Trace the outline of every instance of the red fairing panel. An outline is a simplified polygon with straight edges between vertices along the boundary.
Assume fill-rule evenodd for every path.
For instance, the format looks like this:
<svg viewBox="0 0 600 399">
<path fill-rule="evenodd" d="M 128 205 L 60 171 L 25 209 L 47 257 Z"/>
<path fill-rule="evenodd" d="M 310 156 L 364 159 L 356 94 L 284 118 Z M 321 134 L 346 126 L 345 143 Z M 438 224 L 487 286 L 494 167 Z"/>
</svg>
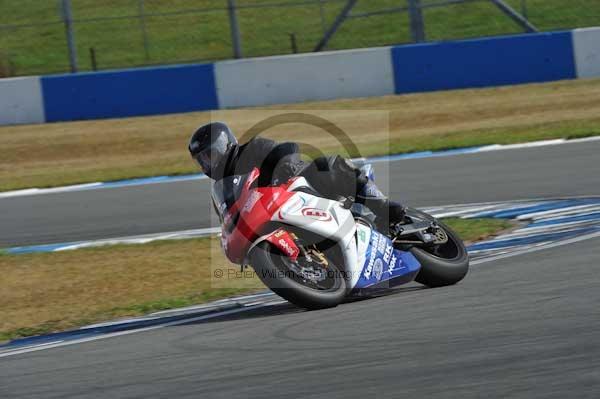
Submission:
<svg viewBox="0 0 600 399">
<path fill-rule="evenodd" d="M 285 254 L 294 261 L 296 260 L 300 252 L 292 236 L 284 229 L 280 228 L 268 236 L 266 240 L 281 250 L 282 253 Z"/>
<path fill-rule="evenodd" d="M 256 168 L 245 185 L 240 198 L 231 208 L 224 220 L 222 231 L 222 241 L 225 252 L 230 261 L 238 264 L 242 263 L 250 246 L 260 236 L 266 233 L 264 229 L 270 222 L 276 211 L 295 194 L 285 190 L 286 185 L 278 187 L 265 187 L 249 189 L 258 176 L 259 172 Z M 237 222 L 232 218 L 240 210 Z M 233 229 L 229 232 L 231 223 L 237 223 Z M 286 243 L 290 245 L 286 238 Z"/>
</svg>

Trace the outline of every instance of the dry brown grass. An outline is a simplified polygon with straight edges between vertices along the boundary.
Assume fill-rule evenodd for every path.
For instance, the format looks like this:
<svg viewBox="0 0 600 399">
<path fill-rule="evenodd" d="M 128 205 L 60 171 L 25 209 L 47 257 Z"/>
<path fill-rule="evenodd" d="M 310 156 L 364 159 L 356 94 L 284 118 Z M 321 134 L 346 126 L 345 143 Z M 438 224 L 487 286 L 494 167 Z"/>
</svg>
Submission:
<svg viewBox="0 0 600 399">
<path fill-rule="evenodd" d="M 159 310 L 190 305 L 237 294 L 265 289 L 250 268 L 242 275 L 238 266 L 232 265 L 224 258 L 217 238 L 208 238 L 177 241 L 165 241 L 139 245 L 125 245 L 40 254 L 18 255 L 0 255 L 0 305 L 0 341 L 18 337 L 58 331 L 125 316 L 139 315 Z M 465 220 L 459 219 L 445 219 L 447 223 L 466 241 L 485 238 L 505 229 L 512 224 L 504 220 L 488 219 Z M 215 278 L 215 271 L 223 271 L 222 277 Z"/>
<path fill-rule="evenodd" d="M 520 86 L 321 102 L 263 108 L 268 113 L 278 110 L 321 110 L 344 129 L 365 155 L 395 151 L 411 151 L 429 148 L 435 149 L 460 145 L 481 144 L 504 139 L 511 142 L 564 136 L 579 128 L 581 134 L 600 134 L 600 80 L 579 80 Z M 261 113 L 231 110 L 212 113 L 206 112 L 151 117 L 7 127 L 0 128 L 0 190 L 49 186 L 153 175 L 187 173 L 195 171 L 186 151 L 187 139 L 194 128 L 212 118 L 228 121 L 237 132 L 243 132 L 261 117 Z M 291 124 L 281 126 L 267 135 L 274 138 L 303 141 L 330 151 L 337 151 L 338 143 L 316 128 Z M 380 122 L 374 129 L 361 110 L 389 110 L 389 134 Z"/>
<path fill-rule="evenodd" d="M 0 342 L 4 332 L 5 337 L 19 335 L 17 330 L 24 329 L 20 334 L 27 335 L 28 331 L 54 331 L 108 319 L 209 300 L 263 288 L 256 279 L 211 279 L 211 269 L 235 267 L 226 261 L 218 248 L 218 239 L 197 239 L 180 241 L 169 241 L 140 245 L 115 246 L 44 254 L 20 255 L 0 255 L 0 275 L 2 279 L 0 295 Z"/>
</svg>

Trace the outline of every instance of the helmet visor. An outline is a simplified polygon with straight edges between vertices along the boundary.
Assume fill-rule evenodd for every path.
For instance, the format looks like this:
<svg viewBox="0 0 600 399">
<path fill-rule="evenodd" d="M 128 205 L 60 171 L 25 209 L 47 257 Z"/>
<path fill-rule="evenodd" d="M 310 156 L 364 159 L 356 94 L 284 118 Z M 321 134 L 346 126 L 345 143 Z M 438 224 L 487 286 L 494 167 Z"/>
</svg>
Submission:
<svg viewBox="0 0 600 399">
<path fill-rule="evenodd" d="M 193 157 L 196 162 L 200 167 L 203 172 L 208 175 L 210 174 L 211 164 L 210 149 L 207 151 L 202 151 L 198 153 Z"/>
<path fill-rule="evenodd" d="M 223 173 L 228 154 L 230 150 L 237 142 L 237 141 L 226 125 L 219 123 L 215 123 L 201 127 L 193 136 L 189 145 L 189 150 L 193 158 L 206 175 L 215 179 L 223 176 L 217 176 Z M 213 176 L 214 172 L 218 175 Z"/>
</svg>

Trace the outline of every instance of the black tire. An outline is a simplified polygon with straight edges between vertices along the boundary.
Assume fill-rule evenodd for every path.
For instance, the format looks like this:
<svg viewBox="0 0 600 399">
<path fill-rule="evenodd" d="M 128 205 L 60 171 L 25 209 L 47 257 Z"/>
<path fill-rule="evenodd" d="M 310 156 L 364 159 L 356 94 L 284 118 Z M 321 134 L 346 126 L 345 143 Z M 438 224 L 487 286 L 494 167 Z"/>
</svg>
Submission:
<svg viewBox="0 0 600 399">
<path fill-rule="evenodd" d="M 285 299 L 297 306 L 311 310 L 327 308 L 336 306 L 343 301 L 347 294 L 347 286 L 344 276 L 334 264 L 330 264 L 333 285 L 330 289 L 322 290 L 318 290 L 307 286 L 300 283 L 287 274 L 281 275 L 281 267 L 277 266 L 276 262 L 281 262 L 283 257 L 269 242 L 263 241 L 256 246 L 250 253 L 251 264 L 261 281 L 275 293 Z"/>
<path fill-rule="evenodd" d="M 469 259 L 468 254 L 463 242 L 457 234 L 450 228 L 430 215 L 429 214 L 408 207 L 406 215 L 414 219 L 435 221 L 446 233 L 448 237 L 448 242 L 444 251 L 446 256 L 442 257 L 434 255 L 421 248 L 414 247 L 409 250 L 415 256 L 422 266 L 415 280 L 420 283 L 430 287 L 441 287 L 455 284 L 463 279 L 467 274 L 469 267 Z"/>
</svg>

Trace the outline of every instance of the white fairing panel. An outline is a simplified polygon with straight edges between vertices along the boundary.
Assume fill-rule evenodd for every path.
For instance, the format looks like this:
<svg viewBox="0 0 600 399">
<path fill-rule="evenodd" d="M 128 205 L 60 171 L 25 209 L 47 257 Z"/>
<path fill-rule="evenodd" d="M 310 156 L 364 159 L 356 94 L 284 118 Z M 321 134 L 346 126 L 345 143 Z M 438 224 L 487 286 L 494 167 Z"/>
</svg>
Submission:
<svg viewBox="0 0 600 399">
<path fill-rule="evenodd" d="M 281 221 L 291 225 L 298 226 L 327 238 L 337 241 L 343 240 L 349 234 L 354 234 L 355 229 L 354 220 L 350 211 L 343 208 L 339 202 L 318 197 L 302 192 L 297 192 L 283 205 L 279 211 L 275 213 L 272 219 L 274 221 Z"/>
<path fill-rule="evenodd" d="M 357 246 L 356 244 L 357 260 L 355 263 L 355 269 L 352 274 L 353 279 L 352 279 L 350 287 L 353 289 L 358 281 L 363 270 L 363 267 L 367 262 L 369 244 L 371 237 L 372 229 L 362 224 L 358 223 L 356 226 L 356 238 Z"/>
<path fill-rule="evenodd" d="M 346 273 L 347 271 L 347 278 L 348 286 L 350 289 L 354 288 L 360 277 L 362 270 L 361 264 L 358 263 L 357 244 L 355 238 L 355 234 L 348 237 L 341 243 L 344 250 L 345 268 Z"/>
<path fill-rule="evenodd" d="M 303 192 L 298 192 L 273 216 L 272 220 L 300 227 L 305 230 L 310 231 L 339 243 L 342 249 L 345 263 L 344 268 L 348 275 L 348 281 L 351 287 L 356 283 L 360 275 L 355 236 L 356 232 L 356 226 L 351 212 L 343 207 L 339 202 L 317 197 Z M 299 181 L 298 186 L 307 186 Z"/>
</svg>

